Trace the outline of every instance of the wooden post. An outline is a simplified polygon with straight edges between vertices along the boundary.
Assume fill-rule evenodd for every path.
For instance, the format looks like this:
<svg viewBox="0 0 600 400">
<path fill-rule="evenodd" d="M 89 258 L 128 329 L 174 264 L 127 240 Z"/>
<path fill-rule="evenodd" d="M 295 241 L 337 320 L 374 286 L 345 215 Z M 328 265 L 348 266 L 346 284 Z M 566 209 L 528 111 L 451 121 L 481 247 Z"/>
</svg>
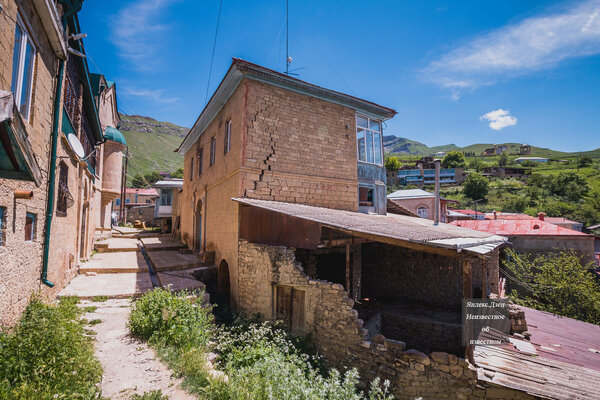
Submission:
<svg viewBox="0 0 600 400">
<path fill-rule="evenodd" d="M 472 298 L 472 268 L 470 260 L 465 258 L 462 262 L 463 282 L 463 298 L 467 299 Z M 471 364 L 475 365 L 473 352 L 474 346 L 470 345 L 466 345 L 465 357 Z M 468 335 L 469 337 L 473 335 L 471 331 L 471 335 Z"/>
<path fill-rule="evenodd" d="M 346 289 L 348 293 L 349 296 L 351 292 L 350 273 L 350 245 L 348 242 L 346 245 Z"/>
</svg>

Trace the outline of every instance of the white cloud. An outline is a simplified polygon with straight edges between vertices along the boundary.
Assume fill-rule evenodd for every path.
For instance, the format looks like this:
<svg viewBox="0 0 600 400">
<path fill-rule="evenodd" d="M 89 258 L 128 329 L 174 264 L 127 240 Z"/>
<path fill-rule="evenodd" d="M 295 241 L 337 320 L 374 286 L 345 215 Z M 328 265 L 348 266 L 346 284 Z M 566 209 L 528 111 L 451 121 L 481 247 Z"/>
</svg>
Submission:
<svg viewBox="0 0 600 400">
<path fill-rule="evenodd" d="M 491 111 L 481 116 L 480 115 L 480 120 L 485 120 L 489 121 L 489 125 L 491 129 L 496 130 L 500 130 L 504 128 L 509 126 L 513 126 L 517 124 L 517 118 L 511 115 L 508 110 L 499 109 L 497 110 Z"/>
<path fill-rule="evenodd" d="M 165 8 L 178 0 L 138 0 L 118 10 L 120 11 L 110 19 L 110 40 L 117 48 L 120 56 L 127 60 L 132 68 L 138 70 L 149 70 L 155 68 L 161 59 L 159 55 L 160 48 L 165 45 L 165 39 L 169 37 L 169 26 L 161 22 Z"/>
<path fill-rule="evenodd" d="M 449 52 L 436 61 L 431 62 L 421 73 L 422 78 L 451 91 L 454 98 L 458 98 L 466 90 L 473 90 L 479 87 L 492 84 L 501 78 L 516 76 L 554 67 L 562 61 L 569 59 L 588 56 L 600 53 L 600 0 L 588 0 L 574 4 L 561 12 L 552 14 L 535 16 L 493 31 Z"/>
<path fill-rule="evenodd" d="M 156 103 L 165 104 L 171 104 L 177 102 L 180 98 L 166 95 L 164 89 L 140 89 L 126 88 L 123 90 L 123 94 L 142 98 Z"/>
</svg>

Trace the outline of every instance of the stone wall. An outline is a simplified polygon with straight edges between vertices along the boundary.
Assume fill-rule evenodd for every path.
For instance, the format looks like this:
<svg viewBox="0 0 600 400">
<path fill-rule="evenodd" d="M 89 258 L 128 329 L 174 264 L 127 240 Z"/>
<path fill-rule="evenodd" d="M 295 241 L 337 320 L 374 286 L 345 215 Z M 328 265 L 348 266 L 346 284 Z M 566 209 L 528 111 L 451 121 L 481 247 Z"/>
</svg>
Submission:
<svg viewBox="0 0 600 400">
<path fill-rule="evenodd" d="M 355 110 L 322 100 L 259 82 L 243 80 L 242 84 L 247 90 L 245 145 L 242 156 L 242 162 L 246 170 L 242 178 L 242 187 L 245 197 L 298 203 L 331 208 L 358 211 L 358 190 Z"/>
<path fill-rule="evenodd" d="M 274 317 L 273 302 L 275 288 L 279 285 L 288 285 L 305 292 L 305 333 L 311 333 L 316 345 L 331 366 L 357 368 L 365 384 L 377 376 L 391 381 L 391 389 L 397 399 L 413 400 L 418 397 L 425 399 L 528 399 L 533 397 L 517 391 L 497 387 L 478 381 L 476 369 L 465 360 L 454 355 L 441 352 L 424 353 L 413 349 L 407 349 L 404 342 L 387 339 L 382 334 L 375 334 L 372 339 L 355 309 L 353 300 L 349 298 L 341 285 L 313 279 L 304 274 L 302 266 L 295 260 L 294 249 L 288 248 L 254 244 L 241 240 L 239 246 L 240 308 L 248 314 L 259 313 L 268 320 Z"/>
<path fill-rule="evenodd" d="M 457 258 L 446 257 L 439 255 L 421 252 L 381 243 L 365 243 L 362 250 L 362 291 L 363 297 L 376 298 L 387 300 L 400 300 L 406 302 L 456 310 L 460 310 L 462 299 L 462 268 Z"/>
</svg>

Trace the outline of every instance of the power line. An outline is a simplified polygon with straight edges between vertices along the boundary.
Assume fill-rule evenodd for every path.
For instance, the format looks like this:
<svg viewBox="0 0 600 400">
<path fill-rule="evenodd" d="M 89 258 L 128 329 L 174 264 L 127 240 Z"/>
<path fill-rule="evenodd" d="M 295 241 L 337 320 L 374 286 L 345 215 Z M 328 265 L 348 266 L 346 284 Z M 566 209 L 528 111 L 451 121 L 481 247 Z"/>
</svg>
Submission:
<svg viewBox="0 0 600 400">
<path fill-rule="evenodd" d="M 205 100 L 205 107 L 208 101 L 208 96 L 212 71 L 213 64 L 215 52 L 218 33 L 222 6 L 223 1 L 221 0 L 220 1 L 220 3 L 218 15 L 216 28 L 214 40 L 209 71 L 208 77 L 208 81 L 206 89 Z"/>
</svg>

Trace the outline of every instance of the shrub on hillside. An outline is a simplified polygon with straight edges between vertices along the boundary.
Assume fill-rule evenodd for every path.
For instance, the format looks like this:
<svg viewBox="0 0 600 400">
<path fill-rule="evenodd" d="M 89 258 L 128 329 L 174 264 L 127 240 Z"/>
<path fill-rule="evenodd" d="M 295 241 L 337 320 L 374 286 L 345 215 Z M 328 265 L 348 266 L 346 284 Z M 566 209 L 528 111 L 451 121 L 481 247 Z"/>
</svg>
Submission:
<svg viewBox="0 0 600 400">
<path fill-rule="evenodd" d="M 477 173 L 472 173 L 468 175 L 463 184 L 463 194 L 472 200 L 476 200 L 484 198 L 488 194 L 489 190 L 489 183 L 488 179 Z"/>
<path fill-rule="evenodd" d="M 16 327 L 10 332 L 0 333 L 0 399 L 95 399 L 100 397 L 100 389 L 95 385 L 101 381 L 102 369 L 94 354 L 93 346 L 90 339 L 84 335 L 84 327 L 77 319 L 80 313 L 76 305 L 76 299 L 64 299 L 57 305 L 46 305 L 38 299 L 33 299 L 25 311 Z"/>
<path fill-rule="evenodd" d="M 510 277 L 509 281 L 510 297 L 515 303 L 596 324 L 600 324 L 600 286 L 588 270 L 589 266 L 584 266 L 576 253 L 572 251 L 562 252 L 545 255 L 539 255 L 534 258 L 509 250 L 507 260 L 503 261 L 503 265 L 507 270 Z"/>
<path fill-rule="evenodd" d="M 462 152 L 456 151 L 449 151 L 445 156 L 442 161 L 443 168 L 466 168 L 466 160 L 465 156 Z"/>
<path fill-rule="evenodd" d="M 156 288 L 143 296 L 134 303 L 130 316 L 129 326 L 132 333 L 142 339 L 166 345 L 172 345 L 178 347 L 205 347 L 212 335 L 213 327 L 211 307 L 202 304 L 204 293 L 200 292 L 194 294 L 184 291 L 176 293 L 169 289 Z M 198 302 L 191 301 L 194 296 Z"/>
</svg>

